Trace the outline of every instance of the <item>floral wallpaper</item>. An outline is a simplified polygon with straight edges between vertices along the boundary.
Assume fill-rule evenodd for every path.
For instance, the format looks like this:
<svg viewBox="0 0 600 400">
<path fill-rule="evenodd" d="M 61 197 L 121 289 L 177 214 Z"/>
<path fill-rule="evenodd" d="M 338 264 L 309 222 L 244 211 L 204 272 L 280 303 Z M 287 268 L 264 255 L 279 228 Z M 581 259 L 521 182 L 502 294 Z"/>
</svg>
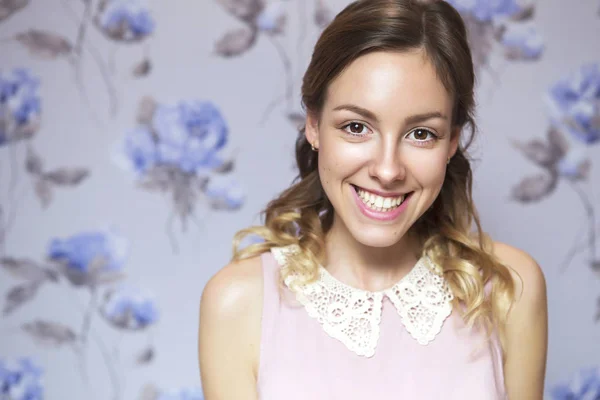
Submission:
<svg viewBox="0 0 600 400">
<path fill-rule="evenodd" d="M 212 0 L 174 4 L 149 0 L 51 0 L 43 2 L 0 0 L 0 222 L 0 398 L 9 400 L 74 399 L 202 400 L 196 344 L 198 305 L 204 282 L 228 261 L 232 233 L 253 223 L 268 200 L 292 180 L 295 129 L 304 119 L 299 97 L 301 78 L 316 37 L 349 0 Z M 478 75 L 479 123 L 482 131 L 481 162 L 476 164 L 476 196 L 489 233 L 530 252 L 545 270 L 548 287 L 551 323 L 546 398 L 556 400 L 594 399 L 600 396 L 600 348 L 595 346 L 600 329 L 600 220 L 597 209 L 600 130 L 600 57 L 593 38 L 600 37 L 600 8 L 596 0 L 587 0 L 566 6 L 563 2 L 448 0 L 465 17 Z"/>
</svg>

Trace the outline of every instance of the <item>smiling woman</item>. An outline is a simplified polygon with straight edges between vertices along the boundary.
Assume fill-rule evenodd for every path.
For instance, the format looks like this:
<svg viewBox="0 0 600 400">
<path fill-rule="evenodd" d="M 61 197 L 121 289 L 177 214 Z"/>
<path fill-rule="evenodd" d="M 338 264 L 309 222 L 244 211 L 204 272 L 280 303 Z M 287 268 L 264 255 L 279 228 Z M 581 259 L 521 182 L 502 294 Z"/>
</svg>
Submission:
<svg viewBox="0 0 600 400">
<path fill-rule="evenodd" d="M 457 11 L 444 1 L 388 0 L 355 1 L 337 15 L 318 40 L 303 81 L 302 100 L 308 114 L 295 146 L 300 179 L 265 208 L 265 224 L 238 232 L 234 245 L 234 261 L 216 274 L 205 286 L 200 309 L 199 360 L 206 399 L 347 399 L 351 398 L 472 399 L 542 399 L 545 372 L 547 329 L 545 282 L 539 267 L 529 255 L 513 247 L 492 241 L 481 229 L 471 194 L 472 173 L 467 151 L 474 135 L 474 70 L 463 21 Z M 265 240 L 239 250 L 238 245 L 247 234 L 260 235 Z"/>
</svg>

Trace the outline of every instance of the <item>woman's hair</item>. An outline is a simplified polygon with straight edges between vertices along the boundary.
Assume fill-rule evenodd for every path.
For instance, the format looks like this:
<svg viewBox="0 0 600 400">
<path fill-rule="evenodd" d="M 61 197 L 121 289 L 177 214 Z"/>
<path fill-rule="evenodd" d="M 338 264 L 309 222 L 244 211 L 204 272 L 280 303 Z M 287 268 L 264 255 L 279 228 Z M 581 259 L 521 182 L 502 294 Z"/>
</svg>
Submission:
<svg viewBox="0 0 600 400">
<path fill-rule="evenodd" d="M 303 78 L 302 91 L 302 102 L 307 112 L 320 116 L 329 84 L 351 63 L 362 55 L 378 51 L 401 52 L 424 50 L 445 87 L 454 98 L 452 125 L 462 130 L 469 126 L 469 136 L 461 135 L 461 144 L 449 163 L 441 192 L 430 208 L 409 230 L 419 241 L 423 253 L 442 269 L 455 297 L 455 306 L 469 325 L 482 324 L 489 334 L 497 327 L 502 344 L 506 317 L 514 299 L 514 285 L 509 270 L 492 255 L 489 239 L 482 231 L 472 196 L 472 169 L 466 151 L 472 143 L 476 128 L 473 115 L 475 74 L 465 26 L 459 13 L 445 1 L 389 0 L 358 0 L 347 6 L 323 32 L 316 44 L 310 64 Z M 291 186 L 268 204 L 264 212 L 265 224 L 237 232 L 234 241 L 234 260 L 255 256 L 274 247 L 297 245 L 300 249 L 281 270 L 282 280 L 290 274 L 297 274 L 307 282 L 317 279 L 319 267 L 326 258 L 324 238 L 332 226 L 334 211 L 322 187 L 318 171 L 318 153 L 313 151 L 304 134 L 305 127 L 300 131 L 296 141 L 296 161 L 300 174 Z M 258 235 L 265 241 L 239 249 L 240 242 L 246 235 Z M 487 283 L 491 291 L 486 294 Z"/>
</svg>

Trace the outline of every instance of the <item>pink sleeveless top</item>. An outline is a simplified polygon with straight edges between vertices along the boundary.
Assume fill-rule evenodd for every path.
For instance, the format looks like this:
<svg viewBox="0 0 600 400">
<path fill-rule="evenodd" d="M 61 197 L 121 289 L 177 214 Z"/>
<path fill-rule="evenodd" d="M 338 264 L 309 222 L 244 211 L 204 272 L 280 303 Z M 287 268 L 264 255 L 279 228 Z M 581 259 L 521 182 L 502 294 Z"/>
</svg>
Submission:
<svg viewBox="0 0 600 400">
<path fill-rule="evenodd" d="M 257 386 L 260 400 L 345 400 L 354 399 L 483 400 L 506 399 L 500 350 L 497 340 L 488 341 L 483 333 L 467 328 L 454 310 L 444 321 L 438 334 L 426 345 L 421 344 L 410 335 L 390 299 L 384 296 L 382 301 L 379 334 L 374 353 L 370 356 L 358 355 L 341 342 L 326 333 L 321 323 L 296 301 L 290 289 L 285 286 L 281 297 L 279 285 L 279 265 L 271 252 L 261 255 L 264 277 L 264 290 L 259 368 Z"/>
</svg>

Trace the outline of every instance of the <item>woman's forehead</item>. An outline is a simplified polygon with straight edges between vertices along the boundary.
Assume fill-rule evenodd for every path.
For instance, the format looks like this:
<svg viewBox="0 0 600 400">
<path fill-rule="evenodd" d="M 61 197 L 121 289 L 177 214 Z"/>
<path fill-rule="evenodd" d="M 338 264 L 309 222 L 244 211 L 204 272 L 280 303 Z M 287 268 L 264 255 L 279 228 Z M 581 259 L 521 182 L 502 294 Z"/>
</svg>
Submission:
<svg viewBox="0 0 600 400">
<path fill-rule="evenodd" d="M 367 54 L 358 58 L 347 67 L 329 85 L 325 105 L 326 111 L 331 111 L 343 105 L 349 104 L 358 106 L 376 113 L 385 114 L 390 111 L 393 115 L 408 113 L 412 114 L 436 111 L 443 113 L 448 113 L 452 106 L 452 100 L 450 95 L 439 78 L 434 66 L 421 52 L 376 52 Z"/>
</svg>

